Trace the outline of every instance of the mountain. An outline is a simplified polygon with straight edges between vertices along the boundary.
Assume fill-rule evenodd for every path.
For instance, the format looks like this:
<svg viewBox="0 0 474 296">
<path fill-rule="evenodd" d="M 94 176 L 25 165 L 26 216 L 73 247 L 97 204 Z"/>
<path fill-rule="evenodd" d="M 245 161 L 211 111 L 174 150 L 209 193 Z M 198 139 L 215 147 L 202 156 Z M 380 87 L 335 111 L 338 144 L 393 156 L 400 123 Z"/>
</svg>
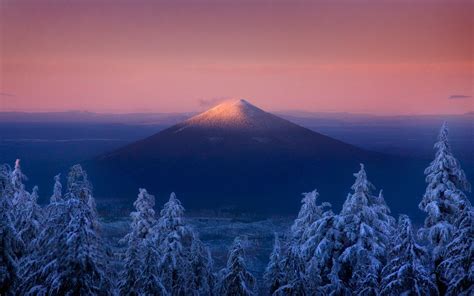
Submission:
<svg viewBox="0 0 474 296">
<path fill-rule="evenodd" d="M 322 194 L 324 200 L 333 202 L 337 206 L 342 203 L 353 181 L 352 173 L 357 171 L 360 162 L 366 163 L 370 178 L 372 169 L 376 180 L 389 178 L 386 173 L 393 174 L 392 167 L 399 161 L 381 154 L 364 150 L 302 127 L 265 111 L 244 100 L 235 100 L 226 102 L 151 136 L 99 157 L 94 162 L 91 168 L 92 174 L 97 174 L 96 190 L 99 196 L 134 198 L 139 187 L 143 187 L 163 199 L 172 191 L 176 191 L 188 209 L 206 209 L 229 208 L 254 212 L 271 213 L 293 212 L 299 205 L 300 193 L 318 188 Z"/>
<path fill-rule="evenodd" d="M 196 159 L 217 157 L 226 159 L 237 158 L 241 160 L 243 155 L 263 157 L 277 154 L 281 156 L 292 157 L 303 155 L 318 157 L 349 157 L 366 153 L 358 148 L 323 135 L 319 134 L 264 111 L 243 100 L 225 102 L 213 108 L 140 141 L 136 142 L 116 151 L 101 157 L 101 161 L 117 161 L 124 159 L 138 161 L 163 160 L 163 157 L 174 157 L 178 158 L 189 157 Z"/>
</svg>

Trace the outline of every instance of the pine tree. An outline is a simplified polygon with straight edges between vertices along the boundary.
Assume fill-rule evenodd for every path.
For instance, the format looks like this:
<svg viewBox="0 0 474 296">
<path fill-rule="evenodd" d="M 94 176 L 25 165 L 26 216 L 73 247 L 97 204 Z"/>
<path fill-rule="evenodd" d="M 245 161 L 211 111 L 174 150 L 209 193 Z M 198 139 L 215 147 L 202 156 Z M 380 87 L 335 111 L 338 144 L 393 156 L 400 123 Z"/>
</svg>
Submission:
<svg viewBox="0 0 474 296">
<path fill-rule="evenodd" d="M 14 169 L 11 174 L 11 183 L 16 195 L 22 191 L 26 189 L 23 182 L 27 180 L 27 178 L 23 173 L 21 169 L 20 163 L 20 159 L 16 159 Z"/>
<path fill-rule="evenodd" d="M 14 226 L 19 236 L 19 242 L 17 250 L 17 256 L 22 257 L 34 248 L 34 243 L 41 229 L 42 221 L 42 208 L 37 204 L 38 194 L 38 187 L 34 186 L 32 193 L 27 192 L 23 183 L 27 178 L 22 172 L 19 159 L 17 159 L 15 163 L 15 168 L 11 174 L 11 185 L 13 189 L 12 210 L 13 220 Z"/>
<path fill-rule="evenodd" d="M 321 217 L 326 207 L 330 207 L 330 203 L 324 203 L 320 206 L 317 205 L 317 198 L 320 196 L 316 189 L 311 192 L 303 193 L 303 198 L 301 201 L 302 205 L 299 212 L 297 217 L 291 227 L 292 241 L 297 244 L 302 244 L 305 239 L 304 234 L 306 229 L 313 223 Z"/>
<path fill-rule="evenodd" d="M 427 187 L 419 208 L 427 214 L 423 227 L 418 231 L 421 237 L 428 240 L 431 246 L 437 279 L 438 288 L 442 294 L 445 289 L 438 265 L 445 259 L 443 256 L 447 244 L 451 241 L 453 233 L 456 231 L 455 223 L 458 216 L 464 209 L 470 207 L 470 203 L 463 191 L 470 191 L 470 185 L 466 178 L 465 174 L 456 158 L 452 154 L 448 139 L 448 131 L 447 124 L 443 123 L 437 141 L 433 147 L 436 151 L 434 159 L 425 171 Z"/>
<path fill-rule="evenodd" d="M 53 215 L 49 216 L 47 222 L 48 226 L 40 233 L 38 240 L 38 246 L 33 253 L 21 260 L 21 274 L 22 282 L 18 288 L 17 293 L 23 295 L 112 295 L 111 284 L 106 271 L 106 255 L 103 249 L 103 244 L 98 233 L 95 209 L 90 208 L 90 201 L 93 197 L 85 174 L 79 176 L 77 184 L 74 175 L 83 169 L 74 165 L 68 179 L 68 189 L 75 189 L 67 192 L 64 199 L 55 203 L 57 208 Z"/>
<path fill-rule="evenodd" d="M 427 250 L 416 242 L 410 219 L 405 215 L 401 215 L 399 219 L 397 231 L 393 241 L 391 249 L 389 253 L 389 260 L 387 264 L 383 269 L 382 274 L 381 295 L 438 295 L 438 292 L 435 280 L 431 273 L 431 259 Z"/>
<path fill-rule="evenodd" d="M 156 223 L 155 210 L 154 212 L 155 201 L 155 197 L 147 192 L 147 190 L 141 188 L 138 195 L 137 199 L 134 203 L 134 207 L 136 208 L 136 211 L 131 213 L 132 223 L 131 228 L 134 232 L 132 233 L 141 239 L 145 239 L 149 234 Z"/>
<path fill-rule="evenodd" d="M 275 233 L 274 245 L 272 252 L 270 256 L 270 260 L 267 266 L 263 278 L 264 276 L 265 287 L 270 296 L 283 285 L 284 277 L 284 273 L 282 264 L 283 258 L 279 238 L 277 233 Z"/>
<path fill-rule="evenodd" d="M 457 229 L 454 234 L 451 240 L 446 247 L 444 259 L 438 267 L 444 282 L 447 287 L 446 295 L 465 295 L 465 296 L 474 294 L 474 212 L 472 207 L 466 207 L 460 214 L 455 225 Z"/>
<path fill-rule="evenodd" d="M 23 206 L 22 214 L 17 216 L 17 220 L 16 222 L 19 236 L 22 241 L 25 248 L 25 252 L 31 252 L 34 247 L 35 249 L 35 242 L 41 230 L 43 222 L 43 212 L 41 207 L 37 204 L 38 196 L 38 188 L 36 185 L 33 189 L 31 194 L 28 194 L 28 199 Z"/>
<path fill-rule="evenodd" d="M 60 179 L 60 174 L 59 174 L 54 177 L 55 184 L 54 182 L 53 191 L 53 193 L 50 199 L 50 203 L 53 203 L 58 202 L 62 200 L 62 185 Z"/>
<path fill-rule="evenodd" d="M 236 238 L 230 250 L 226 267 L 221 271 L 218 285 L 217 294 L 224 296 L 239 296 L 256 295 L 255 291 L 256 281 L 253 275 L 247 270 L 244 257 L 244 249 L 240 238 Z"/>
<path fill-rule="evenodd" d="M 333 284 L 331 276 L 333 269 L 334 261 L 341 252 L 343 244 L 341 232 L 338 228 L 338 216 L 331 211 L 326 211 L 323 216 L 312 224 L 307 230 L 306 235 L 307 239 L 302 248 L 303 255 L 306 259 L 305 277 L 308 289 L 314 292 L 324 294 L 323 291 Z"/>
<path fill-rule="evenodd" d="M 138 239 L 135 238 L 134 240 L 129 240 L 127 248 L 123 262 L 124 264 L 123 269 L 120 274 L 120 281 L 118 287 L 120 295 L 126 295 L 135 296 L 139 295 L 140 287 L 138 281 L 140 277 L 142 270 L 144 264 L 140 252 L 144 250 L 144 248 L 140 248 L 139 244 Z"/>
<path fill-rule="evenodd" d="M 160 217 L 157 224 L 157 240 L 159 244 L 159 252 L 161 256 L 160 270 L 160 274 L 163 284 L 168 292 L 172 295 L 179 295 L 185 293 L 187 288 L 186 285 L 189 279 L 190 273 L 190 266 L 188 258 L 189 254 L 189 249 L 192 237 L 192 233 L 186 226 L 184 222 L 184 209 L 174 193 L 172 193 L 169 200 L 164 206 L 160 213 Z"/>
<path fill-rule="evenodd" d="M 305 295 L 306 288 L 307 284 L 305 277 L 305 262 L 298 244 L 294 244 L 288 243 L 286 247 L 286 252 L 282 264 L 284 272 L 283 273 L 282 286 L 273 293 L 276 295 Z"/>
<path fill-rule="evenodd" d="M 136 285 L 137 287 L 137 295 L 148 295 L 165 296 L 170 295 L 164 286 L 160 277 L 160 256 L 154 241 L 148 238 L 144 242 L 144 248 L 142 249 L 144 253 L 143 260 L 142 270 L 139 274 Z M 129 295 L 136 295 L 131 293 Z"/>
<path fill-rule="evenodd" d="M 0 164 L 0 196 L 4 197 L 8 207 L 11 209 L 14 195 L 14 189 L 12 184 L 11 179 L 12 172 L 10 166 L 7 164 Z M 9 214 L 9 215 L 13 215 L 10 209 Z"/>
<path fill-rule="evenodd" d="M 60 251 L 65 248 L 66 240 L 65 231 L 70 222 L 72 213 L 68 203 L 64 200 L 57 202 L 51 203 L 45 208 L 46 215 L 43 228 L 39 234 L 35 242 L 35 248 L 26 256 L 20 262 L 20 273 L 22 280 L 17 289 L 17 294 L 22 295 L 40 295 L 49 293 L 52 294 L 51 289 L 46 282 L 47 276 L 58 273 L 58 256 L 61 256 Z"/>
<path fill-rule="evenodd" d="M 11 186 L 10 187 L 12 191 L 11 202 L 11 219 L 14 227 L 18 233 L 22 232 L 23 228 L 29 226 L 27 219 L 27 214 L 24 209 L 24 205 L 28 204 L 30 200 L 29 194 L 26 190 L 23 182 L 27 180 L 27 178 L 22 172 L 19 158 L 15 162 L 15 166 L 13 171 L 11 172 L 10 177 Z M 23 237 L 19 236 L 18 243 L 15 249 L 16 257 L 21 258 L 27 252 L 28 246 L 30 241 Z"/>
<path fill-rule="evenodd" d="M 151 263 L 147 262 L 144 262 L 140 252 L 149 250 L 144 250 L 144 243 L 156 222 L 155 216 L 155 212 L 153 208 L 155 204 L 154 196 L 147 193 L 146 189 L 139 189 L 139 193 L 137 199 L 134 203 L 136 211 L 130 214 L 132 221 L 130 227 L 130 231 L 123 240 L 127 243 L 127 249 L 125 253 L 124 266 L 120 276 L 119 290 L 121 295 L 138 295 L 140 289 L 139 282 L 144 265 Z"/>
<path fill-rule="evenodd" d="M 10 175 L 9 168 L 6 166 L 1 165 L 0 168 L 0 295 L 14 295 L 13 290 L 13 285 L 17 282 L 18 271 L 17 260 L 15 252 L 15 244 L 17 240 L 17 235 L 12 223 L 10 214 L 11 210 L 11 206 L 8 195 L 12 193 L 8 187 L 10 183 L 9 180 Z"/>
<path fill-rule="evenodd" d="M 111 284 L 106 271 L 106 263 L 103 258 L 106 256 L 104 251 L 101 247 L 101 240 L 94 228 L 97 222 L 91 220 L 91 210 L 88 204 L 85 204 L 79 200 L 71 197 L 67 202 L 73 215 L 68 226 L 65 230 L 66 241 L 64 247 L 60 254 L 57 271 L 46 279 L 46 282 L 53 292 L 62 295 L 112 295 Z"/>
<path fill-rule="evenodd" d="M 190 255 L 190 266 L 192 274 L 190 278 L 189 291 L 194 295 L 212 295 L 214 289 L 215 283 L 215 277 L 212 271 L 213 269 L 213 263 L 211 255 L 209 250 L 197 236 L 198 235 L 194 235 L 191 246 Z"/>
<path fill-rule="evenodd" d="M 320 196 L 316 189 L 311 192 L 303 193 L 302 205 L 297 217 L 291 227 L 283 262 L 284 275 L 282 281 L 282 287 L 278 293 L 297 295 L 304 292 L 303 291 L 308 285 L 305 279 L 306 260 L 308 259 L 304 257 L 305 252 L 302 248 L 307 238 L 308 233 L 307 231 L 313 223 L 322 217 L 325 211 L 331 205 L 328 203 L 322 203 L 321 205 L 317 205 L 317 198 Z"/>
<path fill-rule="evenodd" d="M 344 244 L 343 251 L 338 259 L 340 265 L 338 274 L 345 285 L 359 295 L 376 295 L 378 292 L 378 280 L 379 274 L 386 260 L 386 246 L 388 242 L 388 235 L 391 231 L 383 228 L 391 224 L 379 218 L 385 216 L 380 213 L 381 201 L 376 199 L 371 193 L 374 187 L 368 180 L 363 164 L 359 172 L 355 174 L 356 180 L 352 188 L 354 192 L 348 195 L 338 219 L 338 228 L 341 230 Z"/>
<path fill-rule="evenodd" d="M 318 288 L 317 292 L 321 291 L 321 295 L 340 296 L 352 296 L 354 291 L 348 287 L 348 285 L 343 281 L 343 277 L 341 277 L 340 273 L 342 268 L 338 258 L 334 258 L 336 259 L 332 259 L 332 265 L 330 273 L 328 275 L 329 283 L 319 288 Z"/>
</svg>

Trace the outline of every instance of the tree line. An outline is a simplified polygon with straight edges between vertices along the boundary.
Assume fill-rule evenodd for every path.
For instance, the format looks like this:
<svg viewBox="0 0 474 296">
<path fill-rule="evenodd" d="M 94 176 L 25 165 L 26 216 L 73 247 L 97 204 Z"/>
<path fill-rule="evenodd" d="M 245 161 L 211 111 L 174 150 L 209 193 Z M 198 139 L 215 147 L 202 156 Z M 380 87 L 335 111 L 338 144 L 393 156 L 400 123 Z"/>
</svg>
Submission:
<svg viewBox="0 0 474 296">
<path fill-rule="evenodd" d="M 301 209 L 287 234 L 275 234 L 274 247 L 264 274 L 262 287 L 258 287 L 256 278 L 247 269 L 245 259 L 245 242 L 237 236 L 230 249 L 226 266 L 219 271 L 215 270 L 209 249 L 184 219 L 184 208 L 173 192 L 159 214 L 155 213 L 155 198 L 144 189 L 140 189 L 131 214 L 130 231 L 121 241 L 126 247 L 120 258 L 120 271 L 111 267 L 114 255 L 105 245 L 100 233 L 100 226 L 91 184 L 84 169 L 79 164 L 71 167 L 64 189 L 59 175 L 54 178 L 53 192 L 49 204 L 44 207 L 38 205 L 38 186 L 27 192 L 24 183 L 26 179 L 17 160 L 13 169 L 6 165 L 0 165 L 0 295 L 254 295 L 258 293 L 272 295 L 473 295 L 474 269 L 474 211 L 465 193 L 470 191 L 470 186 L 459 163 L 453 156 L 448 140 L 448 129 L 444 123 L 435 146 L 435 158 L 425 170 L 427 189 L 418 207 L 427 214 L 424 224 L 416 233 L 408 216 L 400 214 L 398 221 L 392 216 L 381 191 L 376 194 L 362 163 L 341 211 L 334 214 L 329 203 L 318 203 L 319 194 L 316 190 L 303 194 Z"/>
</svg>

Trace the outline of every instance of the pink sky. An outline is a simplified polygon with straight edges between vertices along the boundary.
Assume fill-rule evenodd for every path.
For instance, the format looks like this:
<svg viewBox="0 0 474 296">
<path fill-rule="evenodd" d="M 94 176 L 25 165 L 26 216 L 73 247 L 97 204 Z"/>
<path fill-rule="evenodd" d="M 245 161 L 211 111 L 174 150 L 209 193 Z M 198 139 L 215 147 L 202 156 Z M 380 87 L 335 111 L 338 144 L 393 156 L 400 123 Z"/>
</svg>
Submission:
<svg viewBox="0 0 474 296">
<path fill-rule="evenodd" d="M 194 111 L 204 108 L 202 102 L 232 97 L 243 98 L 268 110 L 296 109 L 310 111 L 358 112 L 381 114 L 407 114 L 462 113 L 474 111 L 473 2 L 453 0 L 385 1 L 366 0 L 356 1 L 295 1 L 235 0 L 207 1 L 57 0 L 30 1 L 18 0 L 0 0 L 0 110 L 50 111 L 81 110 L 104 112 L 171 112 Z"/>
</svg>

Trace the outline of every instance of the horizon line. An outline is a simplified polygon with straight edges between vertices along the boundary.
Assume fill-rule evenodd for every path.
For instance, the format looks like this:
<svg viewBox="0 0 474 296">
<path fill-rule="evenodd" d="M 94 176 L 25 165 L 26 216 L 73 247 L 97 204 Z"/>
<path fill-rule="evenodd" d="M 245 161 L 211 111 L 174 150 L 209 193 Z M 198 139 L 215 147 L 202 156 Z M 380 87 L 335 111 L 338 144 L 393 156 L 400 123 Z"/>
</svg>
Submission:
<svg viewBox="0 0 474 296">
<path fill-rule="evenodd" d="M 177 115 L 194 114 L 198 114 L 215 107 L 215 106 L 201 110 L 187 111 L 160 112 L 158 111 L 138 111 L 140 110 L 132 111 L 97 111 L 73 109 L 65 110 L 55 110 L 51 109 L 41 110 L 23 110 L 13 109 L 0 111 L 0 114 L 14 113 L 31 114 L 47 114 L 76 113 L 103 115 Z M 263 109 L 265 112 L 277 114 L 293 113 L 302 112 L 300 113 L 308 115 L 315 114 L 343 114 L 364 116 L 385 117 L 410 116 L 455 116 L 470 115 L 474 114 L 474 110 L 471 110 L 460 113 L 379 113 L 379 114 L 368 112 L 335 111 L 326 110 L 316 111 L 309 111 L 298 109 L 274 110 L 268 110 Z M 285 114 L 290 115 L 292 114 Z"/>
</svg>

